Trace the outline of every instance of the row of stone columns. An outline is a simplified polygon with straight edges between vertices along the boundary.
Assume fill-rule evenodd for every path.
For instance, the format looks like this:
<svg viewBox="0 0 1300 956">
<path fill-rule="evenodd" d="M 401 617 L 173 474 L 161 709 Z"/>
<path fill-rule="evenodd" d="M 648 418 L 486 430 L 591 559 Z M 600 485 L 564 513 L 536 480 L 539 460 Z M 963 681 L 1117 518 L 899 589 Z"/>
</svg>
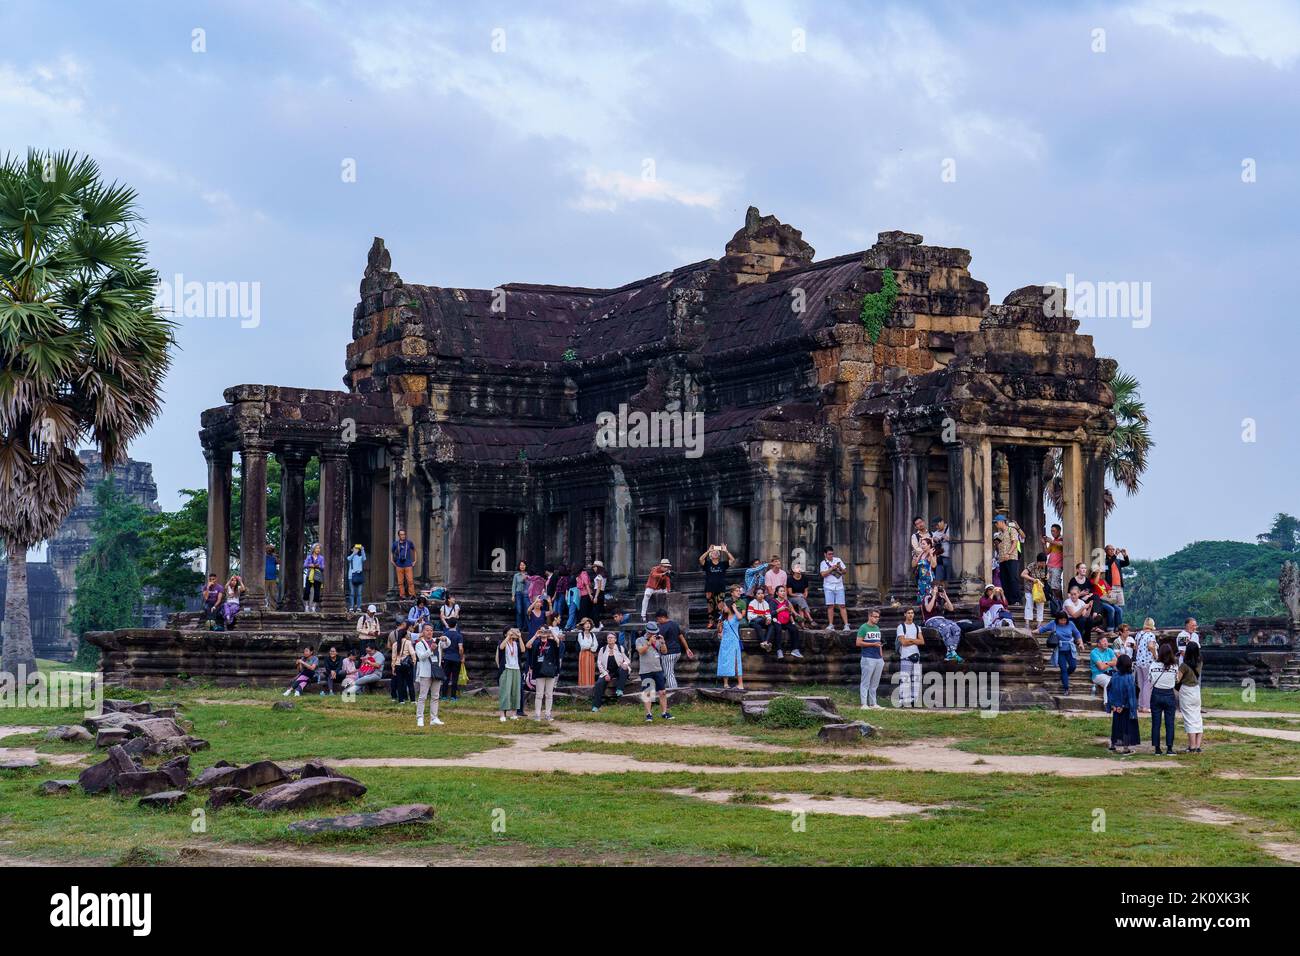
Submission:
<svg viewBox="0 0 1300 956">
<path fill-rule="evenodd" d="M 290 444 L 274 449 L 273 444 L 256 436 L 244 436 L 239 447 L 241 465 L 240 574 L 246 589 L 245 602 L 258 607 L 265 601 L 267 586 L 265 577 L 267 457 L 275 449 L 282 464 L 281 507 L 281 579 L 283 587 L 282 610 L 302 609 L 302 562 L 305 550 L 305 471 L 314 452 L 320 455 L 319 538 L 325 563 L 319 609 L 327 614 L 345 611 L 345 570 L 348 551 L 350 462 L 348 445 L 340 442 L 325 442 L 318 445 Z M 229 574 L 232 453 L 229 449 L 204 449 L 208 467 L 207 567 L 223 580 Z M 391 459 L 388 525 L 392 535 L 407 526 L 410 481 L 405 457 L 397 453 Z M 372 576 L 379 561 L 388 570 L 387 593 L 393 597 L 394 583 L 386 549 L 370 556 Z"/>
<path fill-rule="evenodd" d="M 991 577 L 992 524 L 994 516 L 993 441 L 989 436 L 978 436 L 944 444 L 948 459 L 949 535 L 947 554 L 957 589 L 964 596 L 976 596 Z M 1065 566 L 1068 570 L 1081 561 L 1093 564 L 1096 551 L 1104 547 L 1104 496 L 1105 460 L 1099 449 L 1076 442 L 1063 445 Z M 900 435 L 891 437 L 888 444 L 893 480 L 893 501 L 891 519 L 892 590 L 899 597 L 913 590 L 910 543 L 914 516 L 928 518 L 928 472 L 931 441 L 923 436 Z M 1016 446 L 1007 450 L 1011 489 L 1010 512 L 1026 534 L 1025 550 L 1031 559 L 1038 551 L 1043 534 L 1044 448 L 1040 446 Z"/>
</svg>

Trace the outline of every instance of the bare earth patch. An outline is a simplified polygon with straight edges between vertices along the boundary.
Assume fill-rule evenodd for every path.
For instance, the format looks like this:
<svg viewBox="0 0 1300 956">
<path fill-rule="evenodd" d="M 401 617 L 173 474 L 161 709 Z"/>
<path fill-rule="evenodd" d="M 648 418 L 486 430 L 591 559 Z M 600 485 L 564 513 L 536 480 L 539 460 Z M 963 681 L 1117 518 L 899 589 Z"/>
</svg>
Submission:
<svg viewBox="0 0 1300 956">
<path fill-rule="evenodd" d="M 887 764 L 799 764 L 765 767 L 710 766 L 638 759 L 627 755 L 547 750 L 551 745 L 571 740 L 611 740 L 652 745 L 708 746 L 751 751 L 790 752 L 799 748 L 760 743 L 721 730 L 684 726 L 619 727 L 616 732 L 600 725 L 555 723 L 557 733 L 509 738 L 510 746 L 453 758 L 354 758 L 329 761 L 338 767 L 464 767 L 537 773 L 560 771 L 578 774 L 622 773 L 627 772 L 719 774 L 750 773 L 845 773 L 888 769 L 982 774 L 999 773 L 1044 773 L 1072 777 L 1099 776 L 1147 768 L 1163 768 L 1169 765 L 1154 761 L 1126 761 L 1041 755 L 1016 756 L 970 754 L 950 748 L 958 739 L 938 739 L 873 749 L 871 753 L 891 762 Z"/>
<path fill-rule="evenodd" d="M 948 804 L 926 806 L 879 799 L 851 798 L 835 796 L 827 798 L 797 793 L 772 793 L 763 795 L 772 801 L 741 804 L 787 813 L 797 811 L 838 815 L 883 818 L 905 815 L 923 814 L 930 810 L 949 807 Z M 732 791 L 703 791 L 690 788 L 669 788 L 665 792 L 721 804 L 729 804 L 736 793 Z"/>
<path fill-rule="evenodd" d="M 39 754 L 34 747 L 0 747 L 0 761 L 11 760 L 25 760 L 36 759 L 52 765 L 70 765 L 79 763 L 84 759 L 82 754 Z M 7 737 L 34 733 L 48 728 L 30 726 L 0 726 L 0 739 Z"/>
<path fill-rule="evenodd" d="M 1289 730 L 1243 726 L 1239 725 L 1214 725 L 1206 724 L 1204 729 L 1209 730 L 1226 732 L 1296 742 L 1300 742 L 1300 730 Z"/>
<path fill-rule="evenodd" d="M 1258 821 L 1246 816 L 1230 812 L 1219 808 L 1201 805 L 1191 805 L 1183 808 L 1181 815 L 1186 821 L 1217 826 L 1233 827 L 1239 829 L 1247 839 L 1253 839 L 1252 831 L 1258 829 Z M 1258 844 L 1260 849 L 1279 860 L 1291 863 L 1300 863 L 1300 844 L 1279 842 L 1263 842 Z"/>
</svg>

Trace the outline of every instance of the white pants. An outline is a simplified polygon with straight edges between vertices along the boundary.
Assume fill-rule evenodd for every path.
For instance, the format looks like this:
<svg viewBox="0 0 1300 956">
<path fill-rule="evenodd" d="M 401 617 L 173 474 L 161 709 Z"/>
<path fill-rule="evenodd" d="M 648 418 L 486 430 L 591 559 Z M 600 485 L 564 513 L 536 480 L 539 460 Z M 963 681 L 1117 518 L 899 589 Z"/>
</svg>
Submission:
<svg viewBox="0 0 1300 956">
<path fill-rule="evenodd" d="M 1044 617 L 1046 608 L 1046 602 L 1035 602 L 1027 591 L 1024 601 L 1024 619 L 1027 625 L 1034 620 L 1035 614 L 1037 619 L 1037 623 L 1041 625 L 1044 621 Z"/>
<path fill-rule="evenodd" d="M 899 703 L 904 706 L 911 706 L 919 702 L 921 690 L 921 664 L 919 656 L 913 661 L 900 659 L 899 669 L 900 673 L 898 699 Z"/>
<path fill-rule="evenodd" d="M 440 691 L 442 681 L 425 677 L 417 678 L 416 712 L 418 720 L 423 720 L 426 696 L 429 698 L 429 712 L 431 720 L 438 718 Z"/>
<path fill-rule="evenodd" d="M 1106 693 L 1111 677 L 1110 673 L 1100 673 L 1091 681 L 1097 686 L 1101 688 L 1102 692 L 1103 705 L 1105 705 L 1107 700 Z"/>
<path fill-rule="evenodd" d="M 641 610 L 641 616 L 644 620 L 647 615 L 650 598 L 655 594 L 667 594 L 668 590 L 645 589 Z"/>
<path fill-rule="evenodd" d="M 544 715 L 549 718 L 552 713 L 554 689 L 557 681 L 557 677 L 536 677 L 535 684 L 536 717 L 540 719 Z"/>
</svg>

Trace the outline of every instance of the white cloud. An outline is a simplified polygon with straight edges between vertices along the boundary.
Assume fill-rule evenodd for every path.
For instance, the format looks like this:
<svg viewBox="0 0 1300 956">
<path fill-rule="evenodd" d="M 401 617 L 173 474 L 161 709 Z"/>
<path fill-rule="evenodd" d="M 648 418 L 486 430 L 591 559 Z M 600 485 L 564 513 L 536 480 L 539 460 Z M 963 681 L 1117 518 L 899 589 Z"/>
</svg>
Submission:
<svg viewBox="0 0 1300 956">
<path fill-rule="evenodd" d="M 624 172 L 588 168 L 585 175 L 584 192 L 575 203 L 576 208 L 586 211 L 615 211 L 619 203 L 649 200 L 674 202 L 685 206 L 717 209 L 721 200 L 720 192 L 694 190 L 656 177 L 633 176 Z"/>
<path fill-rule="evenodd" d="M 1177 36 L 1210 46 L 1223 55 L 1253 57 L 1289 70 L 1300 57 L 1300 6 L 1292 0 L 1144 0 L 1128 10 L 1129 15 L 1140 24 L 1159 27 Z"/>
</svg>

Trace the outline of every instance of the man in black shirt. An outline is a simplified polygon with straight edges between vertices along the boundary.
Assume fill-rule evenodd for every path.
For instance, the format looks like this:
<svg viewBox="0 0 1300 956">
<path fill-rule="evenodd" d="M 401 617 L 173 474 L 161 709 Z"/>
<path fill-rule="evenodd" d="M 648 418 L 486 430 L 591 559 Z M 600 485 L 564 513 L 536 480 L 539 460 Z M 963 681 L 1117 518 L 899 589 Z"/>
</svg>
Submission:
<svg viewBox="0 0 1300 956">
<path fill-rule="evenodd" d="M 704 570 L 706 599 L 708 607 L 708 627 L 715 627 L 719 618 L 719 607 L 726 594 L 726 570 L 735 563 L 735 557 L 728 551 L 725 543 L 711 545 L 699 558 L 699 563 Z"/>
<path fill-rule="evenodd" d="M 688 659 L 694 659 L 694 654 L 689 648 L 683 631 L 677 623 L 669 620 L 666 610 L 661 609 L 655 614 L 660 636 L 664 642 L 666 649 L 661 656 L 661 663 L 667 691 L 676 689 L 675 665 L 680 656 L 685 653 Z"/>
<path fill-rule="evenodd" d="M 795 613 L 804 627 L 811 628 L 815 626 L 812 618 L 809 604 L 806 597 L 810 579 L 804 574 L 802 565 L 796 563 L 792 567 L 787 584 L 787 592 L 789 601 Z"/>
</svg>

